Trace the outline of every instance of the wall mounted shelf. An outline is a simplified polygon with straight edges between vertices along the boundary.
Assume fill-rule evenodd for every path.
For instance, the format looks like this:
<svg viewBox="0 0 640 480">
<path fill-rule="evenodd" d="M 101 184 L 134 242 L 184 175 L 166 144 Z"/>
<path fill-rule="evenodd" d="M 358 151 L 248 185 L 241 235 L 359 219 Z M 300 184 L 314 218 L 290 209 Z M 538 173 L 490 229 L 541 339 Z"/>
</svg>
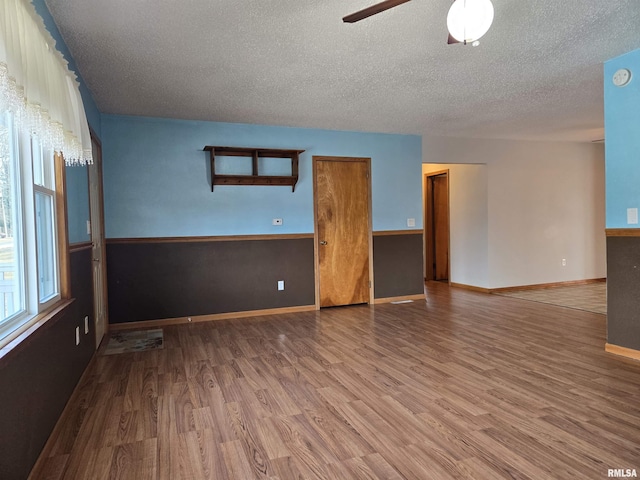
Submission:
<svg viewBox="0 0 640 480">
<path fill-rule="evenodd" d="M 203 150 L 210 152 L 211 172 L 211 190 L 213 193 L 215 185 L 261 185 L 284 186 L 291 186 L 294 193 L 295 187 L 298 180 L 298 171 L 299 155 L 305 150 L 274 149 L 264 148 L 216 146 L 205 146 Z M 247 157 L 252 158 L 252 175 L 215 174 L 215 160 L 216 156 Z M 283 158 L 290 159 L 291 163 L 291 175 L 260 175 L 258 162 L 259 158 Z"/>
</svg>

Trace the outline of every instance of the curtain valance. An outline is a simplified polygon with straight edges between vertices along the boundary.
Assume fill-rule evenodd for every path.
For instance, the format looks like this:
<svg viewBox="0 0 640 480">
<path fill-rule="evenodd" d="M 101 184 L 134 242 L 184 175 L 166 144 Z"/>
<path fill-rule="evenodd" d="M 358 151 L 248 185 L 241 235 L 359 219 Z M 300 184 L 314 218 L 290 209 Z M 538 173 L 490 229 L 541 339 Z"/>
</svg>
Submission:
<svg viewBox="0 0 640 480">
<path fill-rule="evenodd" d="M 46 29 L 42 20 L 29 0 L 0 0 L 0 112 L 7 111 L 12 113 L 19 128 L 26 128 L 31 133 L 37 135 L 43 145 L 63 154 L 68 165 L 92 163 L 90 134 L 76 76 L 68 67 L 68 63 L 56 49 L 54 40 Z M 0 151 L 3 151 L 3 135 L 0 135 Z"/>
</svg>

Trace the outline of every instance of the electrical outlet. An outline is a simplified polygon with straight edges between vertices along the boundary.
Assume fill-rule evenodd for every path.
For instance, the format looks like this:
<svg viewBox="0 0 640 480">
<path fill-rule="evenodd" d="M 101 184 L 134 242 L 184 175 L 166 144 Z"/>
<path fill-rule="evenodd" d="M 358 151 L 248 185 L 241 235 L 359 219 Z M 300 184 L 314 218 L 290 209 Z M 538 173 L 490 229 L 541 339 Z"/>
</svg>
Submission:
<svg viewBox="0 0 640 480">
<path fill-rule="evenodd" d="M 561 264 L 564 268 L 567 264 L 567 261 L 564 257 L 561 262 Z"/>
<path fill-rule="evenodd" d="M 84 318 L 84 333 L 87 334 L 89 333 L 89 318 L 90 317 L 86 316 Z"/>
<path fill-rule="evenodd" d="M 76 346 L 79 345 L 80 341 L 80 327 L 78 326 L 76 326 L 75 331 L 75 342 Z"/>
<path fill-rule="evenodd" d="M 415 218 L 407 218 L 407 226 L 410 227 L 415 227 L 416 225 Z"/>
<path fill-rule="evenodd" d="M 87 220 L 86 222 L 87 234 L 90 235 L 91 233 L 91 224 L 90 220 Z"/>
<path fill-rule="evenodd" d="M 281 218 L 276 218 L 272 219 L 272 225 L 277 226 L 281 226 L 283 223 L 283 219 Z"/>
<path fill-rule="evenodd" d="M 628 208 L 627 211 L 627 224 L 638 224 L 638 208 Z"/>
<path fill-rule="evenodd" d="M 283 291 L 285 289 L 284 280 L 279 280 L 277 283 L 277 287 L 278 291 Z"/>
</svg>

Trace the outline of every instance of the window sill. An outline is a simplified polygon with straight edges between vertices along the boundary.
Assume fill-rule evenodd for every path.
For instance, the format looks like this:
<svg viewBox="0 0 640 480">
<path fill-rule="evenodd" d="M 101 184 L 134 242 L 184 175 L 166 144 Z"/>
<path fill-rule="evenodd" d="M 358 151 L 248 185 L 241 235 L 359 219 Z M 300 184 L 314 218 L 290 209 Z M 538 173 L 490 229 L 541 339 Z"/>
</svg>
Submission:
<svg viewBox="0 0 640 480">
<path fill-rule="evenodd" d="M 51 326 L 54 322 L 76 299 L 63 299 L 56 303 L 48 310 L 39 314 L 16 330 L 0 341 L 0 361 L 2 361 L 11 353 L 16 353 L 28 345 L 33 334 L 40 330 Z"/>
</svg>

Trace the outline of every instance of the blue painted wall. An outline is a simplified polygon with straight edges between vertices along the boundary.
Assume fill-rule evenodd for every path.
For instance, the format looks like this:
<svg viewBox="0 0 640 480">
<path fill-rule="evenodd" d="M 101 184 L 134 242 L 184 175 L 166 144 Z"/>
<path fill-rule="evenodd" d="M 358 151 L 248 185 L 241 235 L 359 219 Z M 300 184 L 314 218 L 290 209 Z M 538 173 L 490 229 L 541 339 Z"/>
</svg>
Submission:
<svg viewBox="0 0 640 480">
<path fill-rule="evenodd" d="M 102 115 L 105 222 L 107 238 L 306 233 L 314 232 L 313 210 L 312 155 L 366 157 L 372 158 L 372 202 L 374 230 L 407 230 L 407 218 L 416 218 L 416 228 L 422 228 L 421 155 L 421 136 L 349 132 L 239 124 Z M 257 186 L 217 186 L 211 193 L 208 152 L 201 151 L 205 145 L 213 145 L 297 149 L 305 149 L 300 159 L 300 178 L 294 194 L 289 187 Z M 246 157 L 222 162 L 220 168 L 231 169 L 230 162 L 251 162 Z M 284 218 L 282 227 L 272 226 L 272 218 Z"/>
<path fill-rule="evenodd" d="M 640 208 L 640 49 L 605 62 L 604 71 L 605 133 L 606 197 L 606 228 L 638 228 L 640 225 L 627 225 L 626 208 Z M 632 71 L 632 81 L 624 87 L 616 87 L 612 82 L 613 75 L 619 68 L 626 68 Z"/>
<path fill-rule="evenodd" d="M 75 166 L 66 168 L 67 205 L 68 217 L 68 232 L 70 244 L 90 241 L 90 236 L 87 232 L 87 227 L 86 222 L 90 220 L 88 180 L 88 174 L 87 167 Z"/>
</svg>

